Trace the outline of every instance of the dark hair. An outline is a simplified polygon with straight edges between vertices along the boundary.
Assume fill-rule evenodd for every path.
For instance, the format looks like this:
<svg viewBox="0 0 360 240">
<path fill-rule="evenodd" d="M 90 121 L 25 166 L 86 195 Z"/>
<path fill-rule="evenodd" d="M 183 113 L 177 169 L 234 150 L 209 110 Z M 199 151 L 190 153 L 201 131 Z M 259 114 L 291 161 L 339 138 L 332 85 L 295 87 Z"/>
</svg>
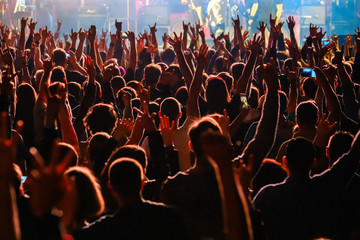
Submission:
<svg viewBox="0 0 360 240">
<path fill-rule="evenodd" d="M 60 48 L 55 48 L 57 49 L 54 49 L 52 53 L 53 55 L 53 61 L 55 64 L 55 66 L 64 66 L 67 60 L 66 54 L 65 50 L 64 50 Z"/>
<path fill-rule="evenodd" d="M 330 165 L 333 165 L 334 162 L 345 153 L 347 153 L 351 148 L 352 143 L 354 138 L 353 135 L 350 134 L 346 132 L 338 132 L 334 134 L 333 134 L 329 140 L 328 147 L 329 155 Z"/>
<path fill-rule="evenodd" d="M 308 77 L 306 78 L 305 78 L 302 85 L 305 96 L 311 99 L 315 99 L 316 92 L 318 88 L 316 84 L 315 83 L 313 78 Z"/>
<path fill-rule="evenodd" d="M 52 83 L 56 82 L 60 82 L 64 83 L 65 82 L 64 79 L 66 79 L 66 75 L 63 67 L 62 66 L 58 66 L 54 68 L 51 73 L 51 81 Z"/>
<path fill-rule="evenodd" d="M 70 177 L 74 177 L 75 179 L 77 195 L 77 202 L 78 202 L 75 214 L 75 219 L 78 221 L 83 221 L 87 219 L 92 217 L 99 216 L 104 210 L 105 205 L 104 200 L 101 193 L 100 186 L 97 182 L 96 178 L 95 178 L 87 168 L 83 167 L 73 167 L 69 169 L 64 173 Z"/>
<path fill-rule="evenodd" d="M 186 106 L 188 99 L 188 91 L 186 87 L 184 86 L 182 87 L 180 87 L 176 92 L 174 96 L 182 106 Z"/>
<path fill-rule="evenodd" d="M 315 149 L 312 143 L 308 140 L 300 137 L 301 138 L 291 139 L 289 142 L 286 149 L 286 155 L 287 165 L 291 174 L 300 175 L 304 175 L 308 174 L 310 170 L 315 157 Z"/>
<path fill-rule="evenodd" d="M 111 81 L 111 85 L 113 90 L 114 95 L 116 96 L 116 95 L 120 89 L 126 86 L 126 83 L 123 77 L 118 76 L 114 76 L 116 77 L 113 77 Z"/>
<path fill-rule="evenodd" d="M 230 72 L 234 79 L 234 80 L 238 80 L 241 76 L 245 67 L 245 64 L 241 62 L 236 62 L 238 63 L 233 63 L 230 68 Z"/>
<path fill-rule="evenodd" d="M 252 182 L 253 195 L 255 196 L 256 193 L 263 187 L 270 184 L 274 184 L 282 182 L 287 176 L 287 172 L 283 165 L 280 163 L 272 159 L 264 159 L 264 160 L 261 165 Z"/>
<path fill-rule="evenodd" d="M 172 121 L 177 121 L 179 117 L 181 112 L 181 108 L 180 103 L 176 99 L 172 97 L 168 97 L 161 102 L 160 107 L 160 111 L 162 115 L 165 115 L 169 117 L 170 123 L 170 125 Z"/>
<path fill-rule="evenodd" d="M 224 111 L 223 110 L 230 101 L 230 95 L 224 80 L 220 78 L 216 77 L 212 77 L 207 80 L 207 85 L 206 92 L 205 94 L 209 109 L 209 113 L 221 113 Z"/>
<path fill-rule="evenodd" d="M 87 129 L 90 130 L 91 134 L 94 134 L 98 132 L 105 132 L 109 134 L 111 134 L 116 125 L 117 117 L 117 115 L 115 111 L 113 106 L 108 104 L 98 103 L 90 108 L 87 114 L 84 119 L 84 124 Z"/>
<path fill-rule="evenodd" d="M 190 128 L 189 133 L 190 140 L 194 151 L 197 156 L 201 156 L 203 152 L 201 148 L 200 140 L 201 136 L 206 130 L 211 129 L 218 132 L 221 132 L 220 128 L 218 124 L 213 118 L 209 117 L 204 117 L 198 121 L 193 124 Z"/>
<path fill-rule="evenodd" d="M 81 88 L 82 88 L 81 84 L 80 84 L 76 82 L 69 82 L 68 85 L 68 91 L 70 95 L 74 96 L 77 104 L 81 103 L 80 102 L 81 96 Z"/>
<path fill-rule="evenodd" d="M 161 54 L 161 59 L 165 64 L 170 65 L 173 63 L 176 56 L 175 53 L 175 51 L 170 48 L 168 48 L 164 50 Z"/>
<path fill-rule="evenodd" d="M 232 88 L 234 85 L 234 80 L 233 78 L 229 73 L 225 72 L 220 72 L 217 76 L 224 80 L 227 86 L 227 88 L 230 94 Z"/>
<path fill-rule="evenodd" d="M 57 145 L 59 145 L 59 155 L 60 155 L 59 159 L 64 159 L 69 152 L 72 152 L 73 154 L 73 156 L 70 162 L 69 166 L 77 166 L 78 164 L 79 156 L 77 152 L 73 146 L 69 144 L 64 142 L 61 142 Z"/>
<path fill-rule="evenodd" d="M 283 116 L 287 110 L 288 99 L 286 95 L 283 91 L 279 91 L 280 105 L 280 116 Z"/>
<path fill-rule="evenodd" d="M 118 193 L 122 197 L 129 197 L 138 196 L 140 193 L 142 185 L 142 182 L 144 178 L 143 174 L 143 170 L 141 166 L 138 162 L 133 159 L 129 158 L 119 158 L 112 163 L 109 169 L 109 181 L 114 191 Z"/>
<path fill-rule="evenodd" d="M 90 160 L 92 161 L 93 171 L 96 177 L 100 178 L 99 177 L 103 169 L 107 159 L 101 158 L 98 157 L 102 157 L 101 152 L 110 138 L 110 134 L 103 132 L 98 132 L 91 136 L 90 140 L 87 148 Z"/>
<path fill-rule="evenodd" d="M 307 101 L 300 103 L 296 108 L 296 120 L 297 124 L 304 125 L 308 127 L 314 127 L 316 124 L 318 120 L 318 108 L 315 103 L 314 101 Z"/>
<path fill-rule="evenodd" d="M 157 84 L 159 80 L 160 76 L 162 72 L 161 67 L 155 64 L 150 64 L 146 66 L 144 72 L 144 87 L 152 86 Z"/>
</svg>

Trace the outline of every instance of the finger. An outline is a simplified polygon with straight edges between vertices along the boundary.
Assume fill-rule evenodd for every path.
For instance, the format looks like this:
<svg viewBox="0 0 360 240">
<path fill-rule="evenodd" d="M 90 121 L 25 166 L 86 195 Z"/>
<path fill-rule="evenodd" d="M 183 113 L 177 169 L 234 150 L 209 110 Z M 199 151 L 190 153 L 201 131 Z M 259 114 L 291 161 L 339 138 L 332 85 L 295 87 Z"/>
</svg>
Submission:
<svg viewBox="0 0 360 240">
<path fill-rule="evenodd" d="M 133 110 L 137 113 L 141 115 L 145 114 L 142 112 L 144 111 L 142 111 L 136 107 L 133 107 Z"/>
<path fill-rule="evenodd" d="M 58 166 L 56 170 L 57 170 L 57 173 L 62 175 L 66 170 L 70 164 L 74 156 L 74 152 L 73 151 L 69 151 L 66 155 L 65 157 Z"/>
<path fill-rule="evenodd" d="M 175 121 L 173 119 L 171 126 L 171 130 L 175 130 Z"/>
<path fill-rule="evenodd" d="M 31 157 L 31 161 L 35 169 L 41 173 L 42 174 L 44 172 L 45 164 L 44 160 L 38 151 L 35 147 L 31 147 L 29 150 L 30 155 Z"/>
<path fill-rule="evenodd" d="M 52 171 L 54 171 L 56 168 L 57 162 L 58 164 L 60 150 L 59 141 L 60 143 L 59 139 L 56 139 L 53 143 L 50 159 L 49 166 Z"/>
<path fill-rule="evenodd" d="M 148 109 L 148 105 L 147 105 L 146 101 L 143 101 L 143 105 L 142 103 L 143 107 L 143 111 L 144 115 L 148 115 L 149 113 Z"/>
</svg>

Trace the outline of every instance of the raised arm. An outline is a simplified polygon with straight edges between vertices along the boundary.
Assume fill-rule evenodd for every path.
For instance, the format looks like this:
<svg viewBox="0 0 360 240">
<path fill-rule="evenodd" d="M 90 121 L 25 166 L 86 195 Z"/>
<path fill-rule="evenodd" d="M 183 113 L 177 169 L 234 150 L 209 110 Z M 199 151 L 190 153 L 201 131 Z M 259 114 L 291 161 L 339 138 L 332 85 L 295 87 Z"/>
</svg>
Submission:
<svg viewBox="0 0 360 240">
<path fill-rule="evenodd" d="M 169 44 L 173 46 L 175 52 L 178 59 L 179 65 L 182 73 L 184 77 L 185 83 L 187 88 L 190 89 L 191 81 L 192 83 L 193 76 L 189 67 L 186 61 L 184 54 L 182 50 L 182 32 L 178 37 L 176 33 L 174 33 L 174 39 L 170 38 L 170 36 L 168 40 Z"/>
<path fill-rule="evenodd" d="M 317 67 L 313 70 L 315 70 L 316 76 L 316 81 L 318 85 L 323 91 L 325 96 L 326 102 L 327 107 L 329 112 L 328 118 L 327 118 L 331 124 L 335 122 L 340 122 L 341 116 L 342 111 L 341 110 L 340 103 L 333 89 L 330 85 L 326 77 L 320 68 Z"/>
<path fill-rule="evenodd" d="M 200 94 L 202 83 L 202 77 L 205 66 L 208 59 L 209 54 L 208 50 L 208 46 L 203 44 L 200 48 L 199 54 L 198 57 L 198 65 L 196 69 L 195 75 L 190 87 L 189 94 L 186 111 L 187 111 L 187 117 L 194 117 L 198 118 L 200 114 L 199 111 L 198 99 Z"/>
<path fill-rule="evenodd" d="M 279 88 L 279 82 L 277 72 L 275 65 L 275 62 L 272 58 L 269 64 L 268 62 L 267 65 L 261 64 L 260 68 L 261 70 L 261 74 L 265 81 L 267 87 L 267 91 L 261 117 L 254 138 L 247 146 L 244 150 L 241 157 L 247 163 L 251 154 L 253 157 L 253 161 L 252 176 L 254 176 L 258 170 L 263 160 L 267 155 L 271 149 L 276 135 L 279 115 L 279 96 L 278 92 Z M 259 61 L 263 62 L 262 56 Z"/>
<path fill-rule="evenodd" d="M 251 52 L 249 59 L 241 76 L 237 83 L 235 90 L 235 94 L 246 93 L 246 91 L 250 82 L 250 79 L 252 75 L 255 65 L 257 58 L 258 53 L 261 51 L 261 47 L 263 43 L 263 41 L 261 37 L 256 38 L 256 36 L 255 35 L 252 43 L 249 47 Z"/>
</svg>

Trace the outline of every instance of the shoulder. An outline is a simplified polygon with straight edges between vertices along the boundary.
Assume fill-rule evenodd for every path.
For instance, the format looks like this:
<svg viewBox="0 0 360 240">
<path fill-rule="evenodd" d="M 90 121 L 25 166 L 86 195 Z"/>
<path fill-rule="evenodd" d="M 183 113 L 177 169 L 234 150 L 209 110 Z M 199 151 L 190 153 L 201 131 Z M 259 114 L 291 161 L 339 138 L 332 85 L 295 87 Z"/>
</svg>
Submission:
<svg viewBox="0 0 360 240">
<path fill-rule="evenodd" d="M 272 184 L 267 185 L 260 189 L 258 193 L 256 195 L 253 200 L 253 205 L 254 203 L 255 208 L 260 209 L 263 205 L 272 195 L 276 193 L 276 190 L 281 188 L 284 183 L 283 181 L 282 183 Z"/>
</svg>

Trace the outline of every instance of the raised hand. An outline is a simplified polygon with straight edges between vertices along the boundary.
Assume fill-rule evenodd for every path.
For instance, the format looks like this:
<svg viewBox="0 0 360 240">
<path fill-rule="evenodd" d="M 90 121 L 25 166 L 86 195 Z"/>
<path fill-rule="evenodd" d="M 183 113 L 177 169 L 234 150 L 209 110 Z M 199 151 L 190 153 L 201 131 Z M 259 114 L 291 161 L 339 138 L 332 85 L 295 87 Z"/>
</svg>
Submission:
<svg viewBox="0 0 360 240">
<path fill-rule="evenodd" d="M 76 43 L 78 35 L 78 34 L 76 31 L 75 33 L 73 29 L 71 29 L 71 34 L 69 35 L 71 40 L 73 44 Z"/>
<path fill-rule="evenodd" d="M 88 33 L 88 39 L 91 43 L 95 42 L 96 34 L 96 27 L 97 26 L 93 25 L 89 28 Z"/>
<path fill-rule="evenodd" d="M 63 36 L 66 43 L 68 41 L 69 35 L 64 33 L 63 32 Z"/>
<path fill-rule="evenodd" d="M 266 24 L 262 21 L 259 22 L 259 27 L 256 28 L 262 33 L 265 32 L 267 25 L 268 24 Z"/>
<path fill-rule="evenodd" d="M 272 18 L 272 14 L 270 14 L 270 22 L 269 20 L 271 28 L 274 28 L 276 26 L 277 16 L 274 18 Z"/>
<path fill-rule="evenodd" d="M 334 58 L 337 65 L 339 65 L 343 63 L 344 49 L 344 45 L 342 45 L 341 51 L 337 51 L 335 52 L 335 56 Z"/>
<path fill-rule="evenodd" d="M 278 91 L 279 89 L 278 73 L 277 73 L 275 60 L 272 57 L 270 61 L 270 62 L 265 65 L 263 62 L 263 58 L 261 55 L 259 58 L 261 64 L 260 65 L 261 76 L 263 77 L 267 86 L 269 90 Z"/>
<path fill-rule="evenodd" d="M 89 83 L 93 84 L 95 83 L 96 73 L 96 69 L 94 65 L 94 61 L 90 58 L 92 57 L 87 56 L 85 60 L 85 61 L 87 68 L 87 72 L 89 75 Z M 75 59 L 76 61 L 76 56 Z M 74 55 L 75 57 L 75 54 Z"/>
<path fill-rule="evenodd" d="M 326 30 L 323 34 L 322 29 L 321 27 L 320 30 L 320 31 L 316 33 L 316 38 L 319 40 L 323 39 L 327 32 Z"/>
<path fill-rule="evenodd" d="M 150 26 L 149 24 L 150 32 L 153 33 L 157 32 L 157 28 L 156 27 L 157 23 L 155 23 L 154 26 Z"/>
<path fill-rule="evenodd" d="M 299 74 L 299 69 L 297 66 L 296 69 L 294 71 L 290 71 L 290 70 L 287 66 L 286 69 L 286 74 L 288 81 L 289 79 L 290 84 L 294 86 L 298 86 Z"/>
<path fill-rule="evenodd" d="M 25 28 L 27 25 L 28 18 L 23 17 L 21 20 L 21 28 L 24 29 L 25 29 Z"/>
<path fill-rule="evenodd" d="M 286 20 L 288 27 L 289 30 L 292 31 L 293 31 L 294 28 L 296 24 L 293 16 L 289 16 L 287 20 Z"/>
<path fill-rule="evenodd" d="M 82 28 L 80 28 L 78 33 L 79 41 L 83 41 L 81 42 L 85 41 L 86 37 L 87 37 L 88 33 L 87 31 L 82 31 Z"/>
<path fill-rule="evenodd" d="M 314 70 L 316 74 L 316 78 L 314 79 L 317 86 L 323 89 L 328 83 L 328 81 L 324 73 L 320 68 L 316 67 L 315 66 Z"/>
<path fill-rule="evenodd" d="M 190 23 L 185 24 L 184 20 L 182 23 L 183 25 L 183 30 L 184 32 L 188 32 L 188 30 Z"/>
<path fill-rule="evenodd" d="M 317 37 L 317 35 L 319 27 L 314 25 L 311 23 L 310 24 L 309 28 L 310 32 L 310 36 L 313 37 Z"/>
<path fill-rule="evenodd" d="M 234 27 L 240 27 L 240 19 L 238 14 L 236 19 L 231 18 L 233 19 L 232 20 Z"/>
<path fill-rule="evenodd" d="M 324 139 L 323 143 L 324 142 L 326 142 L 327 143 L 332 134 L 334 134 L 338 127 L 338 123 L 336 122 L 335 122 L 332 124 L 328 121 L 325 114 L 324 113 L 318 123 L 317 128 L 317 134 L 316 138 L 319 139 Z"/>
<path fill-rule="evenodd" d="M 162 37 L 162 39 L 164 43 L 167 42 L 168 42 L 169 37 L 165 31 L 164 34 Z"/>
<path fill-rule="evenodd" d="M 160 127 L 159 125 L 161 135 L 163 140 L 164 147 L 172 146 L 173 145 L 175 129 L 175 121 L 171 121 L 173 122 L 170 125 L 170 121 L 168 116 L 162 115 L 159 112 L 160 123 Z"/>
<path fill-rule="evenodd" d="M 119 119 L 115 130 L 114 131 L 112 135 L 115 140 L 120 141 L 122 137 L 127 136 L 129 136 L 131 132 L 132 131 L 134 126 L 134 122 L 130 119 L 125 119 L 121 120 Z"/>
<path fill-rule="evenodd" d="M 49 165 L 46 166 L 44 160 L 39 153 L 35 148 L 31 148 L 30 151 L 35 168 L 32 174 L 33 181 L 30 189 L 31 195 L 30 203 L 31 209 L 36 217 L 42 217 L 50 213 L 53 207 L 57 206 L 62 198 L 66 188 L 68 184 L 68 180 L 64 174 L 73 158 L 73 152 L 71 151 L 61 160 L 60 147 L 58 142 L 55 142 L 52 152 Z"/>
<path fill-rule="evenodd" d="M 141 102 L 146 102 L 148 105 L 150 101 L 150 87 L 148 87 L 148 89 L 141 87 L 143 86 L 139 83 L 138 82 L 137 91 L 136 89 L 137 95 L 140 99 Z"/>
<path fill-rule="evenodd" d="M 149 114 L 148 105 L 146 101 L 143 101 L 142 103 L 142 107 L 143 111 L 139 110 L 138 108 L 134 108 L 134 109 L 138 114 L 137 118 L 139 118 L 139 120 L 141 123 L 143 128 L 148 132 L 152 132 L 156 130 L 155 128 L 155 124 L 154 119 L 156 115 L 156 113 Z"/>
<path fill-rule="evenodd" d="M 29 22 L 28 26 L 30 30 L 30 34 L 33 35 L 35 31 L 35 29 L 37 22 L 33 22 L 33 19 L 30 19 L 30 24 Z"/>
<path fill-rule="evenodd" d="M 14 61 L 12 56 L 10 52 L 10 48 L 8 47 L 5 52 L 3 52 L 5 51 L 0 49 L 0 55 L 3 61 L 6 65 L 10 66 L 12 65 Z"/>
<path fill-rule="evenodd" d="M 356 37 L 360 37 L 360 27 L 356 28 L 358 29 L 354 29 L 355 33 L 356 33 Z"/>
<path fill-rule="evenodd" d="M 249 36 L 249 32 L 246 30 L 245 32 L 244 30 L 243 36 L 243 40 L 246 41 L 246 40 Z"/>
<path fill-rule="evenodd" d="M 11 70 L 10 66 L 7 66 L 5 71 L 3 72 L 2 77 L 2 82 L 0 85 L 1 94 L 6 94 L 7 96 L 11 96 L 14 94 L 15 88 L 15 77 L 20 73 L 18 72 L 14 74 L 11 71 Z"/>
<path fill-rule="evenodd" d="M 120 31 L 121 33 L 122 29 L 122 22 L 118 22 L 116 18 L 115 21 L 115 25 L 116 29 Z"/>
<path fill-rule="evenodd" d="M 135 43 L 135 33 L 131 31 L 127 31 L 126 33 L 129 41 Z"/>
<path fill-rule="evenodd" d="M 174 31 L 174 38 L 169 37 L 168 41 L 171 46 L 173 46 L 175 52 L 177 52 L 177 53 L 181 51 L 182 43 L 182 34 L 181 32 L 179 36 L 177 36 L 177 35 Z"/>
<path fill-rule="evenodd" d="M 263 47 L 264 41 L 261 36 L 256 37 L 256 36 L 255 34 L 252 42 L 251 40 L 251 42 L 248 47 L 249 47 L 250 51 L 253 53 L 258 54 L 261 50 L 262 45 Z"/>
<path fill-rule="evenodd" d="M 203 67 L 206 66 L 207 62 L 209 58 L 209 54 L 208 47 L 206 44 L 202 44 L 198 53 L 197 54 L 197 61 L 198 65 Z"/>
<path fill-rule="evenodd" d="M 104 68 L 102 74 L 103 72 L 103 76 L 104 82 L 109 83 L 110 83 L 113 77 L 113 72 L 115 68 L 115 64 L 113 64 Z"/>
</svg>

